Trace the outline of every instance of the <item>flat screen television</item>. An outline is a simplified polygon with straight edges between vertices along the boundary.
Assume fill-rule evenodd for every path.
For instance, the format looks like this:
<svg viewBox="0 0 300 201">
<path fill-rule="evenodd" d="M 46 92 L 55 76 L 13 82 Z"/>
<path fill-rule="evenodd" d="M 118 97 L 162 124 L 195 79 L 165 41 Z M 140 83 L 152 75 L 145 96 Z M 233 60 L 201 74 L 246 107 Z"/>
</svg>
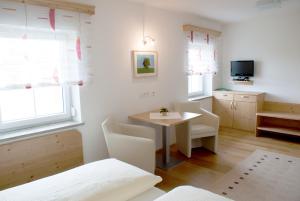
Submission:
<svg viewBox="0 0 300 201">
<path fill-rule="evenodd" d="M 253 77 L 254 75 L 254 61 L 252 60 L 245 60 L 241 61 L 231 61 L 231 76 L 249 77 Z"/>
</svg>

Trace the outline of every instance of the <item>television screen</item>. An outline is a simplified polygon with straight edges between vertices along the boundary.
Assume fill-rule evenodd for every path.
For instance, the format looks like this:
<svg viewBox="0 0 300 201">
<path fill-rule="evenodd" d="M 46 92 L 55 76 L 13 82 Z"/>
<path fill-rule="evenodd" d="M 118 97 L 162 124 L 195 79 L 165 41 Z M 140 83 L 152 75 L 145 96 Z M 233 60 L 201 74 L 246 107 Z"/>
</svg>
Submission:
<svg viewBox="0 0 300 201">
<path fill-rule="evenodd" d="M 231 76 L 243 76 L 250 77 L 254 76 L 254 62 L 253 60 L 250 60 L 246 61 L 231 61 Z"/>
</svg>

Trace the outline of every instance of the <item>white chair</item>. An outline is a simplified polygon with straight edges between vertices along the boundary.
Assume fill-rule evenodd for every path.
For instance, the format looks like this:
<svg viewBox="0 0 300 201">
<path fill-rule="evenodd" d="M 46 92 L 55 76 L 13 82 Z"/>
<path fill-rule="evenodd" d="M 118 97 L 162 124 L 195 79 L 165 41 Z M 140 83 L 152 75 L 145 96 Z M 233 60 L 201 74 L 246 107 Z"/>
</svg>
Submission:
<svg viewBox="0 0 300 201">
<path fill-rule="evenodd" d="M 113 118 L 108 118 L 102 123 L 102 127 L 104 134 L 105 140 L 107 145 L 109 156 L 120 160 L 138 167 L 151 173 L 154 173 L 155 167 L 155 153 L 156 149 L 155 142 L 155 129 L 149 127 L 118 123 L 111 119 Z"/>
<path fill-rule="evenodd" d="M 192 120 L 186 125 L 180 125 L 176 127 L 176 141 L 178 149 L 184 154 L 188 157 L 191 157 L 192 148 L 203 147 L 215 153 L 217 152 L 217 146 L 219 126 L 219 117 L 211 112 L 205 110 L 200 107 L 200 103 L 196 101 L 194 102 L 188 101 L 190 102 L 179 102 L 174 104 L 175 110 L 179 112 L 189 112 L 202 114 L 202 116 Z"/>
</svg>

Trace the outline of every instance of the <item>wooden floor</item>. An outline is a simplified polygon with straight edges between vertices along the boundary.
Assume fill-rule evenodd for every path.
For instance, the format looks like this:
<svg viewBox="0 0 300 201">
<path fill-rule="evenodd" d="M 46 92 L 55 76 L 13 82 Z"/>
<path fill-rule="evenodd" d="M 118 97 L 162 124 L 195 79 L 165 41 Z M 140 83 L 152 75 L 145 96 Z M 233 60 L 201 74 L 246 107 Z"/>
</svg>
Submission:
<svg viewBox="0 0 300 201">
<path fill-rule="evenodd" d="M 164 170 L 156 169 L 156 174 L 161 176 L 163 180 L 157 187 L 163 190 L 168 191 L 180 185 L 191 185 L 210 190 L 210 186 L 219 179 L 241 161 L 249 156 L 254 151 L 258 149 L 281 153 L 293 156 L 300 157 L 300 137 L 280 136 L 276 134 L 267 134 L 258 138 L 252 133 L 236 130 L 224 128 L 220 130 L 219 141 L 218 154 L 214 154 L 202 148 L 194 149 L 193 148 L 192 157 L 189 159 L 178 153 L 175 146 L 172 147 L 171 155 L 186 159 L 181 164 L 166 171 Z"/>
</svg>

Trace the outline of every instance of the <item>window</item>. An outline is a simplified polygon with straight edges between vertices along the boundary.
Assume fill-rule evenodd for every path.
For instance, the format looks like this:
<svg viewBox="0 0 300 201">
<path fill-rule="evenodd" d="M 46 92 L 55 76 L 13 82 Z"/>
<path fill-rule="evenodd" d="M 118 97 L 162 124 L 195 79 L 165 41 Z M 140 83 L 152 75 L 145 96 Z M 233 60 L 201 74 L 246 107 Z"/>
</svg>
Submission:
<svg viewBox="0 0 300 201">
<path fill-rule="evenodd" d="M 185 66 L 186 70 L 186 73 L 188 77 L 188 97 L 192 97 L 204 95 L 204 91 L 207 91 L 208 86 L 204 85 L 209 82 L 205 81 L 204 83 L 204 79 L 207 74 L 215 74 L 217 71 L 217 56 L 218 58 L 217 49 L 217 38 L 213 35 L 207 33 L 191 31 L 186 31 L 186 62 Z"/>
<path fill-rule="evenodd" d="M 204 91 L 203 88 L 203 76 L 201 75 L 189 75 L 188 78 L 188 96 L 191 97 L 199 96 L 203 95 Z"/>
<path fill-rule="evenodd" d="M 67 121 L 72 119 L 71 114 L 70 86 L 55 83 L 55 79 L 59 79 L 55 68 L 53 67 L 62 65 L 63 61 L 61 47 L 66 42 L 51 38 L 43 39 L 38 38 L 28 39 L 5 37 L 0 37 L 0 52 L 1 56 L 0 61 L 2 74 L 0 76 L 1 80 L 0 85 L 5 86 L 8 82 L 10 87 L 0 90 L 0 133 L 8 132 L 25 128 Z M 30 79 L 30 84 L 22 87 L 22 83 L 26 83 Z M 42 86 L 44 82 L 46 86 Z"/>
<path fill-rule="evenodd" d="M 0 1 L 0 94 L 0 133 L 5 133 L 11 131 L 45 125 L 64 122 L 72 120 L 80 120 L 80 116 L 76 116 L 72 103 L 77 103 L 78 93 L 73 94 L 75 87 L 83 85 L 88 82 L 91 75 L 91 60 L 90 53 L 92 49 L 92 42 L 90 39 L 90 30 L 92 25 L 91 16 L 86 14 L 60 9 L 56 9 L 40 6 L 36 6 L 10 1 Z"/>
<path fill-rule="evenodd" d="M 51 38 L 47 39 L 32 39 L 30 38 L 25 40 L 21 38 L 0 37 L 0 55 L 2 55 L 0 59 L 1 69 L 0 82 L 0 86 L 4 86 L 7 84 L 13 85 L 18 87 L 22 85 L 22 83 L 29 83 L 33 85 L 37 83 L 47 82 L 51 82 L 54 75 L 55 67 L 61 65 L 63 58 L 61 58 L 63 54 L 60 48 L 64 42 L 57 41 Z M 53 81 L 52 84 L 56 84 Z"/>
<path fill-rule="evenodd" d="M 19 129 L 40 125 L 59 122 L 64 121 L 71 120 L 71 110 L 70 91 L 69 87 L 55 86 L 51 86 L 49 87 L 42 87 L 30 89 L 24 89 L 2 90 L 0 92 L 0 132 L 6 132 Z"/>
</svg>

